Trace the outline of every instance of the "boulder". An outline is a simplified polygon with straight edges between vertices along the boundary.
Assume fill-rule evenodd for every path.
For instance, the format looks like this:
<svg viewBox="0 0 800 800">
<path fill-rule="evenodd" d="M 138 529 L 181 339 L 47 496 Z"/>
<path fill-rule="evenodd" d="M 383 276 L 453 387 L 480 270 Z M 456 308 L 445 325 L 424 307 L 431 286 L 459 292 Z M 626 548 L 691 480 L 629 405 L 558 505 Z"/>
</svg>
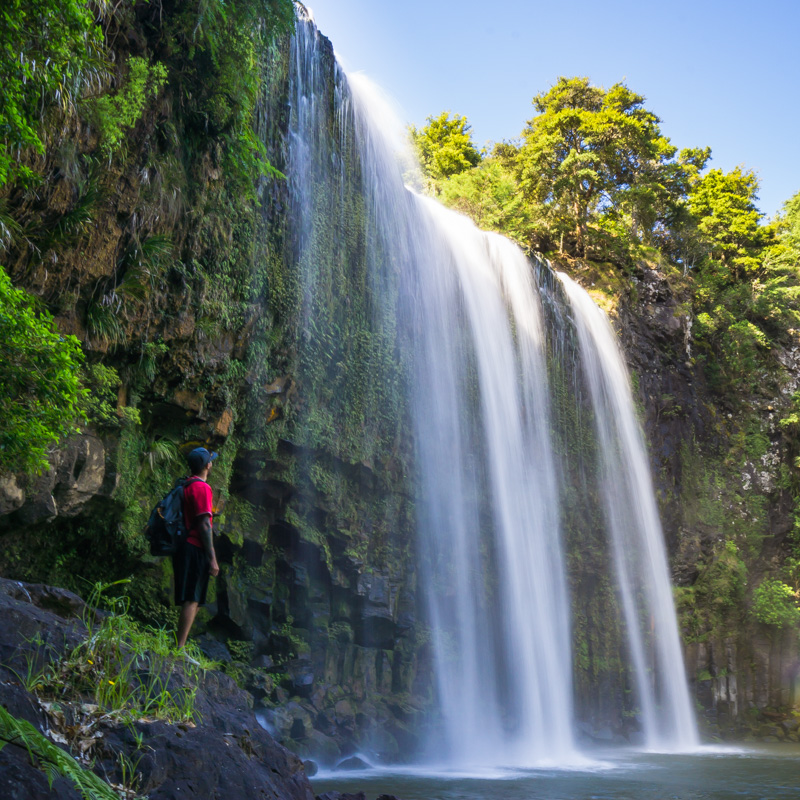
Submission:
<svg viewBox="0 0 800 800">
<path fill-rule="evenodd" d="M 0 483 L 0 515 L 16 511 L 18 520 L 23 524 L 33 524 L 52 521 L 58 517 L 73 517 L 82 512 L 88 502 L 98 495 L 109 495 L 114 486 L 106 486 L 105 447 L 98 437 L 90 433 L 71 437 L 64 448 L 53 455 L 51 468 L 36 479 L 23 491 L 16 478 L 4 478 Z"/>
<path fill-rule="evenodd" d="M 105 477 L 105 449 L 102 441 L 94 435 L 85 434 L 71 439 L 66 449 L 62 451 L 57 470 L 53 494 L 57 505 L 58 515 L 64 517 L 72 517 L 81 512 L 86 503 L 101 492 Z"/>
<path fill-rule="evenodd" d="M 344 793 L 332 791 L 316 796 L 316 800 L 366 800 L 365 794 L 362 791 L 354 794 L 350 793 Z"/>
<path fill-rule="evenodd" d="M 368 770 L 372 768 L 368 763 L 358 756 L 354 755 L 340 761 L 336 766 L 337 770 L 355 771 L 362 770 Z"/>
<path fill-rule="evenodd" d="M 118 778 L 118 753 L 125 753 L 136 761 L 142 780 L 139 792 L 153 800 L 203 800 L 215 797 L 271 797 L 286 800 L 312 800 L 313 794 L 300 759 L 277 743 L 256 719 L 251 709 L 252 697 L 237 687 L 231 678 L 217 671 L 199 672 L 199 679 L 189 679 L 179 660 L 168 680 L 169 691 L 175 692 L 189 686 L 196 688 L 195 705 L 198 715 L 196 724 L 170 724 L 159 720 L 135 722 L 136 735 L 144 738 L 147 747 L 138 751 L 132 727 L 117 724 L 105 716 L 102 722 L 103 751 L 96 754 L 93 768 L 98 775 Z M 0 579 L 0 701 L 15 717 L 24 718 L 41 730 L 47 727 L 37 700 L 23 689 L 12 669 L 23 675 L 30 658 L 54 658 L 83 641 L 87 632 L 80 619 L 66 618 L 43 606 L 51 605 L 65 615 L 70 608 L 82 609 L 81 599 L 61 590 Z M 45 775 L 29 761 L 26 750 L 9 745 L 0 751 L 0 797 L 12 800 L 79 799 L 70 782 L 58 777 L 50 794 Z M 59 703 L 65 716 L 75 713 L 66 700 Z"/>
<path fill-rule="evenodd" d="M 8 514 L 20 508 L 25 503 L 25 492 L 19 484 L 16 476 L 12 475 L 0 476 L 0 516 Z"/>
</svg>

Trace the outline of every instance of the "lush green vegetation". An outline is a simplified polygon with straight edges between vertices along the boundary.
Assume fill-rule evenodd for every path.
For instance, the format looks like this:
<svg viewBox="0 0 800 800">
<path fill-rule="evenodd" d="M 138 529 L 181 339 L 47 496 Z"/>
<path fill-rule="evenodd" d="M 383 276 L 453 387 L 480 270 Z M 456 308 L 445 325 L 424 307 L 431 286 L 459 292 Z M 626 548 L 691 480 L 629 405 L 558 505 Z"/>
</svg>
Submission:
<svg viewBox="0 0 800 800">
<path fill-rule="evenodd" d="M 36 311 L 34 299 L 23 290 L 14 288 L 4 270 L 0 266 L 0 420 L 0 473 L 32 473 L 48 468 L 48 451 L 64 436 L 77 430 L 77 423 L 85 417 L 80 403 L 87 393 L 81 386 L 80 373 L 83 356 L 79 341 L 73 336 L 63 336 L 57 330 L 50 314 L 45 310 Z"/>
<path fill-rule="evenodd" d="M 537 114 L 528 123 L 517 142 L 498 144 L 478 158 L 465 117 L 443 113 L 410 132 L 434 191 L 446 203 L 472 216 L 479 225 L 508 234 L 529 250 L 604 263 L 626 277 L 642 266 L 661 269 L 680 299 L 690 302 L 695 315 L 694 342 L 712 387 L 731 404 L 744 400 L 742 388 L 768 395 L 776 390 L 775 364 L 769 353 L 775 345 L 787 345 L 798 322 L 800 245 L 798 237 L 800 194 L 789 200 L 779 218 L 766 226 L 757 207 L 758 182 L 754 173 L 739 167 L 728 173 L 707 167 L 711 148 L 678 149 L 661 133 L 659 117 L 645 107 L 645 98 L 619 83 L 606 90 L 583 78 L 560 78 L 553 87 L 532 99 Z"/>
<path fill-rule="evenodd" d="M 21 158 L 21 152 L 30 149 L 42 155 L 45 151 L 43 118 L 54 113 L 73 113 L 77 103 L 91 85 L 101 81 L 107 66 L 101 29 L 89 6 L 81 0 L 9 0 L 0 14 L 0 73 L 3 77 L 3 90 L 0 103 L 0 187 L 13 179 L 30 180 L 37 176 L 33 167 Z M 102 16 L 111 5 L 107 0 L 101 0 L 93 5 Z"/>
<path fill-rule="evenodd" d="M 266 158 L 265 146 L 255 128 L 255 109 L 262 91 L 270 43 L 294 20 L 291 0 L 196 0 L 170 9 L 142 0 L 94 3 L 16 0 L 0 14 L 0 64 L 4 88 L 0 102 L 0 259 L 12 281 L 2 272 L 3 371 L 0 471 L 33 472 L 48 465 L 47 452 L 82 424 L 111 428 L 130 425 L 123 438 L 142 442 L 140 457 L 163 447 L 164 431 L 152 430 L 136 407 L 174 355 L 161 339 L 166 305 L 190 310 L 185 334 L 204 342 L 241 327 L 265 282 L 255 263 L 256 181 L 265 176 L 280 176 Z M 241 362 L 230 359 L 201 379 L 200 391 L 222 394 L 235 407 L 235 372 L 244 373 Z M 63 319 L 83 338 L 59 337 L 49 312 Z M 122 491 L 130 494 L 143 472 L 137 467 L 134 475 L 122 474 Z M 111 260 L 111 274 L 86 276 L 103 260 Z M 120 237 L 110 259 L 102 229 Z M 35 299 L 12 283 L 32 288 Z M 124 197 L 123 210 L 113 208 Z"/>
<path fill-rule="evenodd" d="M 117 753 L 117 771 L 121 778 L 121 784 L 110 784 L 81 766 L 97 755 L 93 750 L 102 736 L 101 724 L 127 726 L 139 750 L 146 747 L 144 734 L 136 727 L 137 723 L 159 719 L 169 722 L 191 723 L 198 720 L 194 702 L 203 669 L 214 666 L 190 642 L 185 649 L 177 650 L 174 632 L 137 624 L 130 615 L 128 598 L 114 594 L 123 582 L 115 584 L 97 584 L 92 588 L 82 619 L 85 629 L 84 640 L 64 654 L 58 655 L 38 638 L 30 641 L 21 657 L 26 666 L 16 673 L 25 689 L 35 695 L 48 717 L 51 739 L 68 747 L 80 761 L 60 748 L 25 721 L 16 719 L 0 706 L 0 750 L 5 743 L 12 743 L 26 748 L 33 763 L 43 768 L 51 785 L 56 776 L 62 775 L 72 781 L 85 798 L 139 797 L 136 791 L 141 776 L 136 772 L 137 758 L 123 752 Z"/>
<path fill-rule="evenodd" d="M 90 594 L 83 621 L 86 627 L 86 635 L 83 641 L 61 658 L 51 659 L 46 649 L 29 654 L 26 673 L 20 676 L 26 689 L 45 701 L 90 702 L 103 714 L 120 724 L 130 724 L 141 719 L 162 719 L 173 722 L 192 721 L 196 716 L 194 701 L 201 664 L 213 666 L 190 642 L 186 651 L 177 649 L 174 632 L 139 624 L 129 615 L 130 601 L 126 596 L 114 596 L 108 591 L 116 585 L 96 584 Z M 178 662 L 187 681 L 176 684 L 171 678 Z"/>
<path fill-rule="evenodd" d="M 451 117 L 448 112 L 443 112 L 436 117 L 429 117 L 426 126 L 420 130 L 412 126 L 409 132 L 419 154 L 421 164 L 426 173 L 435 179 L 447 178 L 460 173 L 480 163 L 480 154 L 473 144 L 469 133 L 470 128 L 465 117 L 456 114 Z"/>
</svg>

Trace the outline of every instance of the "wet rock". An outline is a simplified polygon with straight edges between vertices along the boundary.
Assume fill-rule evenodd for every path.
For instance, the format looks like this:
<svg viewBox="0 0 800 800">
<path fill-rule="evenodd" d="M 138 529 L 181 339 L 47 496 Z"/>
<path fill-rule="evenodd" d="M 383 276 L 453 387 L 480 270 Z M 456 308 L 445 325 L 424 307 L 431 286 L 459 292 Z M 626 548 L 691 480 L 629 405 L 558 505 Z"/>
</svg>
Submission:
<svg viewBox="0 0 800 800">
<path fill-rule="evenodd" d="M 230 663 L 232 660 L 230 653 L 225 645 L 210 636 L 206 634 L 194 640 L 205 656 L 211 660 L 222 663 Z"/>
<path fill-rule="evenodd" d="M 275 666 L 272 658 L 265 654 L 260 654 L 251 661 L 251 665 L 253 668 L 267 670 L 271 669 Z"/>
<path fill-rule="evenodd" d="M 615 736 L 609 727 L 603 727 L 593 732 L 592 737 L 593 739 L 600 742 L 614 742 Z"/>
<path fill-rule="evenodd" d="M 23 505 L 25 500 L 25 492 L 18 482 L 16 476 L 12 475 L 0 476 L 0 517 L 15 511 Z"/>
<path fill-rule="evenodd" d="M 291 380 L 290 376 L 283 376 L 266 385 L 263 390 L 265 395 L 269 396 L 280 395 L 286 393 L 291 384 Z"/>
<path fill-rule="evenodd" d="M 93 497 L 100 493 L 105 477 L 105 449 L 101 440 L 95 436 L 87 434 L 72 439 L 61 455 L 56 473 L 53 491 L 59 516 L 70 517 L 76 516 Z"/>
<path fill-rule="evenodd" d="M 300 659 L 296 659 L 289 662 L 287 670 L 292 691 L 298 696 L 306 698 L 311 696 L 314 680 L 314 671 L 310 660 Z"/>
<path fill-rule="evenodd" d="M 199 414 L 203 407 L 205 399 L 205 395 L 199 392 L 195 392 L 187 389 L 182 389 L 175 392 L 173 399 L 174 404 L 186 410 Z"/>
<path fill-rule="evenodd" d="M 796 719 L 792 719 L 788 720 L 785 720 L 780 723 L 781 727 L 786 734 L 794 733 L 797 732 L 800 725 L 800 720 Z"/>
<path fill-rule="evenodd" d="M 256 700 L 259 700 L 270 696 L 274 688 L 274 682 L 272 676 L 261 670 L 249 668 L 245 672 L 245 687 Z"/>
<path fill-rule="evenodd" d="M 196 689 L 195 705 L 199 722 L 195 725 L 173 725 L 159 721 L 134 723 L 138 734 L 143 736 L 147 746 L 137 754 L 130 728 L 105 721 L 102 735 L 108 752 L 97 756 L 94 768 L 99 775 L 114 775 L 119 751 L 137 758 L 137 770 L 142 776 L 141 793 L 153 800 L 205 800 L 215 797 L 272 797 L 287 800 L 311 800 L 313 794 L 300 760 L 280 745 L 258 723 L 250 708 L 252 698 L 236 686 L 231 677 L 209 670 L 190 680 L 178 664 L 169 678 L 170 692 L 191 686 Z M 41 729 L 45 726 L 36 702 L 16 682 L 9 667 L 24 671 L 25 657 L 46 650 L 53 656 L 82 642 L 86 632 L 80 620 L 66 619 L 34 602 L 55 604 L 63 610 L 71 605 L 79 607 L 80 599 L 71 600 L 70 592 L 0 580 L 0 701 L 13 715 L 24 718 Z M 35 800 L 55 797 L 71 800 L 80 797 L 60 778 L 54 784 L 54 793 L 44 792 L 47 782 L 41 770 L 31 765 L 25 751 L 8 744 L 0 753 L 0 798 Z"/>
<path fill-rule="evenodd" d="M 355 727 L 355 713 L 352 705 L 349 700 L 344 699 L 336 702 L 334 706 L 334 712 L 337 725 L 351 729 Z"/>
<path fill-rule="evenodd" d="M 396 631 L 394 622 L 397 589 L 386 575 L 363 573 L 359 577 L 357 585 L 357 594 L 359 599 L 357 621 L 355 628 L 355 642 L 362 646 L 383 649 L 393 649 Z"/>
<path fill-rule="evenodd" d="M 88 433 L 70 438 L 65 447 L 53 455 L 51 468 L 34 480 L 24 491 L 15 478 L 5 478 L 0 485 L 0 514 L 15 512 L 15 520 L 24 525 L 50 522 L 58 517 L 74 517 L 83 511 L 87 503 L 97 496 L 110 494 L 114 487 L 106 486 L 105 449 L 102 440 Z"/>
<path fill-rule="evenodd" d="M 59 776 L 54 780 L 51 788 L 44 772 L 32 766 L 27 750 L 21 746 L 7 745 L 0 752 L 0 796 L 6 800 L 54 800 L 81 800 L 82 795 L 67 778 Z"/>
<path fill-rule="evenodd" d="M 318 770 L 318 766 L 314 761 L 310 759 L 303 760 L 303 765 L 307 776 L 312 777 L 317 774 Z"/>
<path fill-rule="evenodd" d="M 214 621 L 221 625 L 232 637 L 249 641 L 253 635 L 253 627 L 251 618 L 248 612 L 247 596 L 234 581 L 225 579 L 224 574 L 218 581 L 218 613 Z"/>
<path fill-rule="evenodd" d="M 354 794 L 350 793 L 343 793 L 332 791 L 316 796 L 316 800 L 366 800 L 365 794 L 362 791 Z"/>
<path fill-rule="evenodd" d="M 213 424 L 213 431 L 216 436 L 225 437 L 229 435 L 232 423 L 233 423 L 233 412 L 229 409 L 225 409 L 221 415 Z"/>
<path fill-rule="evenodd" d="M 315 729 L 311 731 L 308 737 L 308 745 L 310 750 L 321 763 L 328 765 L 332 765 L 341 759 L 341 750 L 335 739 Z"/>
</svg>

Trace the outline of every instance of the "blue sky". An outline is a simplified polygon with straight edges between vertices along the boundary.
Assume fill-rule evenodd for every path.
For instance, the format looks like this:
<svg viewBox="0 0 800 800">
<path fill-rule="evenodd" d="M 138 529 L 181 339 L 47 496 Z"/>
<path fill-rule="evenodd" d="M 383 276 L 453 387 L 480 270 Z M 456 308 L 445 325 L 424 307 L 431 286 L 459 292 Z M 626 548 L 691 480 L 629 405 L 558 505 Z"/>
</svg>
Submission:
<svg viewBox="0 0 800 800">
<path fill-rule="evenodd" d="M 647 98 L 645 105 L 662 119 L 662 130 L 677 147 L 711 146 L 713 167 L 729 170 L 738 165 L 755 170 L 761 183 L 759 207 L 770 217 L 800 188 L 800 7 L 798 0 L 727 1 L 715 0 L 669 0 L 661 3 L 624 0 L 553 2 L 510 0 L 494 3 L 471 0 L 308 0 L 321 32 L 330 38 L 347 71 L 363 71 L 398 101 L 410 123 L 423 124 L 427 116 L 446 109 L 468 116 L 476 144 L 516 138 L 533 114 L 532 96 L 549 88 L 560 75 L 587 75 L 594 83 L 607 86 L 621 80 Z"/>
</svg>

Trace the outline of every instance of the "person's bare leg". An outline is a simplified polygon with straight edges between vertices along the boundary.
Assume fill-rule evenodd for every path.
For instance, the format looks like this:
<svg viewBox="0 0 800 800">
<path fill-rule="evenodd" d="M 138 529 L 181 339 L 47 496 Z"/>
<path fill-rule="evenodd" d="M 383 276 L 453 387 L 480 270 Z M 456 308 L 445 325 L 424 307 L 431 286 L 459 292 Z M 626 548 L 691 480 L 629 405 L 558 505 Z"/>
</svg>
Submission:
<svg viewBox="0 0 800 800">
<path fill-rule="evenodd" d="M 185 645 L 199 607 L 199 602 L 188 601 L 182 604 L 178 625 L 177 636 L 177 644 L 180 649 Z"/>
</svg>

